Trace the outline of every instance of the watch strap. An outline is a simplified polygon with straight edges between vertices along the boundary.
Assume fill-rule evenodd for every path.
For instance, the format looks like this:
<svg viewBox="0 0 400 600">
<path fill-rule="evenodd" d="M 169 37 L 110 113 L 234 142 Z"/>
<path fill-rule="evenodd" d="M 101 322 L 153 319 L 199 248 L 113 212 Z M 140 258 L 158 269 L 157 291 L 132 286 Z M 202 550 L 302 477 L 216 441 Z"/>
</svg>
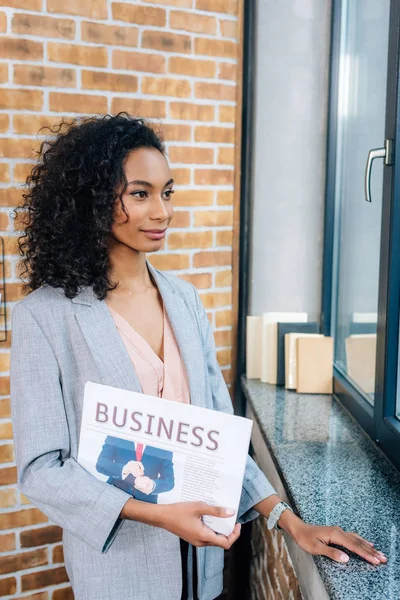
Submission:
<svg viewBox="0 0 400 600">
<path fill-rule="evenodd" d="M 272 510 L 268 518 L 267 523 L 267 528 L 270 530 L 274 528 L 277 530 L 283 530 L 278 526 L 278 522 L 283 512 L 287 509 L 291 510 L 293 512 L 290 506 L 282 501 L 275 505 L 275 506 Z"/>
</svg>

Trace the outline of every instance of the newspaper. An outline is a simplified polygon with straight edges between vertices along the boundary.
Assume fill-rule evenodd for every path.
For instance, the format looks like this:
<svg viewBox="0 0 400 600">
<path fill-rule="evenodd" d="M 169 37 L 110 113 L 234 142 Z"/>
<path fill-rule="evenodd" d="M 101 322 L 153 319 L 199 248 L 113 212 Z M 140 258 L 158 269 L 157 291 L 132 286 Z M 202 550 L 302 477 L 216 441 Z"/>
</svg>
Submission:
<svg viewBox="0 0 400 600">
<path fill-rule="evenodd" d="M 232 532 L 236 521 L 253 421 L 245 418 L 91 382 L 86 382 L 85 389 L 78 458 L 79 464 L 97 478 L 121 488 L 138 500 L 162 504 L 190 501 L 203 501 L 209 504 L 234 509 L 235 513 L 232 517 L 224 518 L 204 516 L 203 521 L 216 532 L 228 535 Z"/>
</svg>

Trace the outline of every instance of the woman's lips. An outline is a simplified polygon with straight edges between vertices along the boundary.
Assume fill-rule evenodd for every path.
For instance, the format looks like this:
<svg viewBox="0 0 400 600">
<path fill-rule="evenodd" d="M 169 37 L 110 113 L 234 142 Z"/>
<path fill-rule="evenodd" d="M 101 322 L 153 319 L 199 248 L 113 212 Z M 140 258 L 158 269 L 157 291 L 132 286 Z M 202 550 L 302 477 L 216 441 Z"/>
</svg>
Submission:
<svg viewBox="0 0 400 600">
<path fill-rule="evenodd" d="M 144 235 L 150 239 L 155 240 L 160 240 L 164 238 L 165 237 L 166 229 L 162 230 L 141 230 Z"/>
</svg>

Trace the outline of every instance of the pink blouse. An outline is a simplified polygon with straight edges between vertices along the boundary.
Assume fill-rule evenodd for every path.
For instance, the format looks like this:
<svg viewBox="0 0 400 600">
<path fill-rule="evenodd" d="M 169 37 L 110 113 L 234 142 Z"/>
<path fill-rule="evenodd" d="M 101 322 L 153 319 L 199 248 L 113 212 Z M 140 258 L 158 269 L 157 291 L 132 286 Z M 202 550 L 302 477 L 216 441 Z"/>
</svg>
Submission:
<svg viewBox="0 0 400 600">
<path fill-rule="evenodd" d="M 190 394 L 186 371 L 168 316 L 164 309 L 164 334 L 163 339 L 164 363 L 158 356 L 151 347 L 119 313 L 109 306 L 111 314 L 133 364 L 144 394 L 155 396 L 179 402 L 190 404 Z"/>
</svg>

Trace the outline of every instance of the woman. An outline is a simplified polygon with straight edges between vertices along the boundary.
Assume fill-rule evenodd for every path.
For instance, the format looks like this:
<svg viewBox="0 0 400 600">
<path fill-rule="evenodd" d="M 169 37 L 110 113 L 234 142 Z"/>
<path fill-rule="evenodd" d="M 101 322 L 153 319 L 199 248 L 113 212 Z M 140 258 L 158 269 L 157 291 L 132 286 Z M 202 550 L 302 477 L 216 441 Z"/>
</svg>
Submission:
<svg viewBox="0 0 400 600">
<path fill-rule="evenodd" d="M 231 401 L 217 362 L 212 331 L 194 286 L 151 267 L 145 256 L 160 249 L 173 215 L 173 180 L 160 138 L 144 121 L 122 114 L 79 121 L 59 129 L 57 135 L 42 146 L 40 160 L 28 180 L 30 186 L 25 195 L 26 227 L 20 246 L 27 272 L 29 295 L 13 309 L 11 395 L 20 490 L 51 519 L 63 528 L 65 564 L 77 600 L 148 600 L 191 598 L 214 600 L 222 591 L 223 549 L 228 549 L 240 535 L 240 524 L 261 514 L 289 533 L 304 550 L 346 563 L 348 557 L 328 544 L 333 543 L 352 550 L 375 565 L 387 560 L 359 535 L 345 532 L 339 528 L 307 525 L 281 502 L 278 495 L 252 460 L 248 458 L 235 530 L 228 536 L 218 535 L 202 523 L 202 515 L 232 516 L 231 507 L 213 507 L 197 502 L 163 505 L 141 502 L 117 487 L 95 479 L 76 462 L 84 385 L 87 380 L 232 413 Z"/>
</svg>

